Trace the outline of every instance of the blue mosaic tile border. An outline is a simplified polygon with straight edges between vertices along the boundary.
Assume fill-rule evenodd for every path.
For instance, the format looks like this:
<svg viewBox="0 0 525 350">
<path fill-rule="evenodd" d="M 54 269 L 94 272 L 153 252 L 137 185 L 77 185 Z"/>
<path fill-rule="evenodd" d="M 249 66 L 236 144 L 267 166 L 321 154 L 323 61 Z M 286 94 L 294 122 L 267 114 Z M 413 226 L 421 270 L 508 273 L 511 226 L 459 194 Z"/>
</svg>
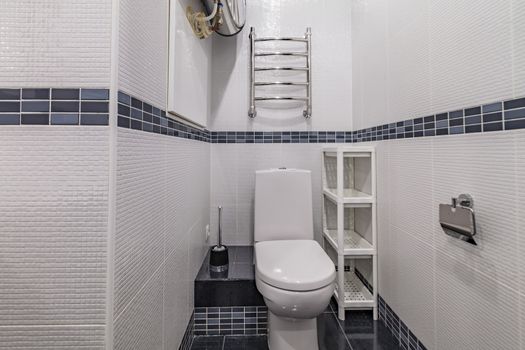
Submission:
<svg viewBox="0 0 525 350">
<path fill-rule="evenodd" d="M 352 142 L 352 131 L 277 131 L 271 132 L 253 131 L 213 131 L 211 134 L 211 142 L 214 143 L 335 143 Z"/>
<path fill-rule="evenodd" d="M 241 306 L 237 307 L 199 307 L 195 308 L 195 320 L 193 332 L 193 336 L 220 335 L 263 335 L 267 334 L 268 321 L 267 310 L 267 306 Z"/>
<path fill-rule="evenodd" d="M 525 128 L 525 98 L 519 98 L 510 100 L 503 101 L 427 116 L 355 131 L 353 142 L 384 140 L 422 137 L 446 135 L 451 135 L 499 131 L 521 129 Z"/>
<path fill-rule="evenodd" d="M 168 117 L 165 111 L 140 100 L 123 92 L 119 91 L 118 96 L 118 126 L 124 128 L 139 130 L 159 134 L 206 142 L 210 142 L 210 132 L 196 128 L 174 120 Z"/>
<path fill-rule="evenodd" d="M 405 350 L 428 350 L 424 345 L 390 307 L 382 297 L 378 294 L 379 318 L 391 332 L 395 339 L 399 341 L 399 346 Z"/>
<path fill-rule="evenodd" d="M 214 131 L 202 130 L 169 118 L 165 111 L 120 91 L 118 95 L 118 127 L 127 128 L 212 143 L 353 143 L 386 140 L 489 132 L 525 129 L 525 97 L 486 104 L 407 120 L 354 131 Z M 109 125 L 109 89 L 73 88 L 0 88 L 0 125 Z"/>
<path fill-rule="evenodd" d="M 0 125 L 73 125 L 96 126 L 107 126 L 109 122 L 109 89 L 65 88 L 33 88 L 11 89 L 1 88 L 0 93 Z"/>
<path fill-rule="evenodd" d="M 211 131 L 211 143 L 356 143 L 361 142 L 424 137 L 475 133 L 521 129 L 525 128 L 525 98 L 518 98 L 441 113 L 373 127 L 354 131 L 279 131 L 269 132 L 247 131 Z"/>
<path fill-rule="evenodd" d="M 190 319 L 184 334 L 183 339 L 179 347 L 179 350 L 190 350 L 193 340 L 193 331 L 194 325 L 195 315 L 193 312 L 192 315 Z"/>
</svg>

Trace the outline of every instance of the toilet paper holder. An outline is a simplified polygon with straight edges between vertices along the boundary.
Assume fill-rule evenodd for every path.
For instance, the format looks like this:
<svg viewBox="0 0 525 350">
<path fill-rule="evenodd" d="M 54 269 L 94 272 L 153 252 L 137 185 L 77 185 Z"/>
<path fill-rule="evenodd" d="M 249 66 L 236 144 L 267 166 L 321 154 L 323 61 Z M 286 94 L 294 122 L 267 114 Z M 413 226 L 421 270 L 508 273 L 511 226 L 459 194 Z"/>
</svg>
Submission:
<svg viewBox="0 0 525 350">
<path fill-rule="evenodd" d="M 470 194 L 461 194 L 456 198 L 452 198 L 452 204 L 439 204 L 439 219 L 441 227 L 447 235 L 454 237 L 474 245 L 477 245 L 473 237 L 477 234 L 475 215 L 473 208 L 475 202 Z"/>
</svg>

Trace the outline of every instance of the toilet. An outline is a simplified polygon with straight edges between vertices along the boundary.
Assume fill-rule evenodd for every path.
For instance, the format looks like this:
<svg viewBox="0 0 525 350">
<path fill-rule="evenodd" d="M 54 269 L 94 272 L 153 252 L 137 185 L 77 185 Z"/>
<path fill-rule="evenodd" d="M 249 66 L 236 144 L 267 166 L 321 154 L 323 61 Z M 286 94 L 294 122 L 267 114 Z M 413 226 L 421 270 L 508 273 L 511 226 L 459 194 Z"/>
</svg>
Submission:
<svg viewBox="0 0 525 350">
<path fill-rule="evenodd" d="M 314 240 L 311 177 L 310 171 L 297 169 L 271 169 L 256 171 L 254 230 L 255 251 L 256 286 L 263 297 L 268 308 L 268 345 L 270 350 L 318 350 L 317 327 L 316 317 L 325 310 L 334 291 L 336 274 L 334 264 L 319 244 Z"/>
</svg>

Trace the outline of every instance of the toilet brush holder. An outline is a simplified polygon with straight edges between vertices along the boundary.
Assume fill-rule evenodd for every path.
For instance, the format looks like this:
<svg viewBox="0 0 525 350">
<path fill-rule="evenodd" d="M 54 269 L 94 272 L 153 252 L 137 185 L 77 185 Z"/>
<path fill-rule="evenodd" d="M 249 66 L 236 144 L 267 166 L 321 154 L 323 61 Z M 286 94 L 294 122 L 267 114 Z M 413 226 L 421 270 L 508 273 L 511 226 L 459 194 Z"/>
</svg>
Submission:
<svg viewBox="0 0 525 350">
<path fill-rule="evenodd" d="M 210 270 L 214 272 L 222 272 L 227 270 L 229 262 L 228 249 L 225 245 L 222 244 L 222 208 L 220 205 L 218 208 L 218 244 L 212 247 L 210 254 Z"/>
</svg>

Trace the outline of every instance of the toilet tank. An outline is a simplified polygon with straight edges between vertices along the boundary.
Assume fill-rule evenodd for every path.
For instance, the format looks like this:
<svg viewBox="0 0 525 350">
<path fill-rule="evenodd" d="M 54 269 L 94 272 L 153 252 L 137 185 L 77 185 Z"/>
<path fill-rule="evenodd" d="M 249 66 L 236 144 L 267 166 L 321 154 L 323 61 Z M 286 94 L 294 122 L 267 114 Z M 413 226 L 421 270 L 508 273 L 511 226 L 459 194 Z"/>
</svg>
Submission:
<svg viewBox="0 0 525 350">
<path fill-rule="evenodd" d="M 313 214 L 312 201 L 311 174 L 310 170 L 290 169 L 256 170 L 254 228 L 254 238 L 255 242 L 275 240 L 313 239 Z"/>
</svg>

